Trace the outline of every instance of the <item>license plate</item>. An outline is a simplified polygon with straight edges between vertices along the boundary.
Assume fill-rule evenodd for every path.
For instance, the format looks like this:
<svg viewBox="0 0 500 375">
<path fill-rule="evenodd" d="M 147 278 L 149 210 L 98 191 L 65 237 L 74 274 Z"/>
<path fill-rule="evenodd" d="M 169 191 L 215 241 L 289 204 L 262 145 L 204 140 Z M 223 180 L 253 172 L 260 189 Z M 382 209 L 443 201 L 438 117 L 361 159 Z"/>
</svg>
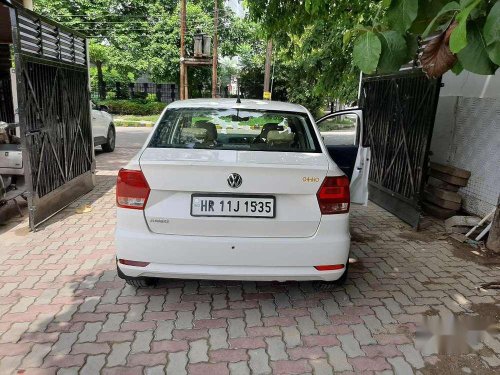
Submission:
<svg viewBox="0 0 500 375">
<path fill-rule="evenodd" d="M 271 218 L 275 217 L 275 196 L 259 196 L 237 195 L 223 195 L 193 194 L 191 201 L 191 216 L 198 216 L 233 217 L 248 217 Z"/>
</svg>

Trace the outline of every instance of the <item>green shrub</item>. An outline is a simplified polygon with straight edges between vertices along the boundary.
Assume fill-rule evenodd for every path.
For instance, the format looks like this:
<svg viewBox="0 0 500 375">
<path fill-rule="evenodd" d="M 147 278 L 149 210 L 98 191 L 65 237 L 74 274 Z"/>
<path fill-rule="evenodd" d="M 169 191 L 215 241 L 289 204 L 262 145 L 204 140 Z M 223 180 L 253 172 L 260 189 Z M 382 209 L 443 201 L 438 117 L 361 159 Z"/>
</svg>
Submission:
<svg viewBox="0 0 500 375">
<path fill-rule="evenodd" d="M 99 103 L 105 105 L 107 105 L 111 113 L 115 114 L 124 115 L 156 115 L 162 112 L 166 105 L 165 103 L 148 101 L 149 100 L 137 100 L 106 100 Z"/>
</svg>

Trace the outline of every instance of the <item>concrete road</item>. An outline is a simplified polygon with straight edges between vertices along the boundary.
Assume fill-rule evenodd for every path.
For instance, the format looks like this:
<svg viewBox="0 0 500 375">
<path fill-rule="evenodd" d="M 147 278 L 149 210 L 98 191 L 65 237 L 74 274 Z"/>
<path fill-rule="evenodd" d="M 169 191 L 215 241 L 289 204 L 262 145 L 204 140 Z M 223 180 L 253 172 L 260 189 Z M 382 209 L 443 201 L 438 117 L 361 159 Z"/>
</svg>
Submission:
<svg viewBox="0 0 500 375">
<path fill-rule="evenodd" d="M 152 128 L 150 127 L 116 127 L 116 147 L 121 148 L 138 148 L 142 147 L 147 138 L 151 132 Z"/>
</svg>

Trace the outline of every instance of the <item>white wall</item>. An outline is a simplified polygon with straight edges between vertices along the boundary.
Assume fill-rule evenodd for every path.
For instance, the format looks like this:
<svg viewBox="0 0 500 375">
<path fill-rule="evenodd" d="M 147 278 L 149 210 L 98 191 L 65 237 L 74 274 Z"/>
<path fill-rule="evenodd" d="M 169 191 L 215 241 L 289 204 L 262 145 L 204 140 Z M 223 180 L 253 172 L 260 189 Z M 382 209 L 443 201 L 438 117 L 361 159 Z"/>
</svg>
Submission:
<svg viewBox="0 0 500 375">
<path fill-rule="evenodd" d="M 441 88 L 440 97 L 437 110 L 431 147 L 432 155 L 430 160 L 471 171 L 471 177 L 467 186 L 459 191 L 463 198 L 463 205 L 465 210 L 473 214 L 484 216 L 496 206 L 500 190 L 500 69 L 495 76 L 481 76 L 470 73 L 463 73 L 456 77 L 453 73 L 447 73 L 443 78 L 444 87 Z"/>
</svg>

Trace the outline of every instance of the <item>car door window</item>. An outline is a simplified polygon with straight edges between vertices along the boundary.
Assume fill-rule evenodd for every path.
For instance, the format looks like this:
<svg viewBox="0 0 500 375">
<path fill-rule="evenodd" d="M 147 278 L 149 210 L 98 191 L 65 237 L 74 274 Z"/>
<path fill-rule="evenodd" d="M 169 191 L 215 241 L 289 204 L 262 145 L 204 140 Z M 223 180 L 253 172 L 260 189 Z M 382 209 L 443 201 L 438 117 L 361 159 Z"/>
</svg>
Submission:
<svg viewBox="0 0 500 375">
<path fill-rule="evenodd" d="M 358 129 L 359 119 L 357 115 L 353 113 L 346 114 L 338 114 L 320 121 L 317 124 L 325 145 L 356 145 L 358 140 Z"/>
</svg>

